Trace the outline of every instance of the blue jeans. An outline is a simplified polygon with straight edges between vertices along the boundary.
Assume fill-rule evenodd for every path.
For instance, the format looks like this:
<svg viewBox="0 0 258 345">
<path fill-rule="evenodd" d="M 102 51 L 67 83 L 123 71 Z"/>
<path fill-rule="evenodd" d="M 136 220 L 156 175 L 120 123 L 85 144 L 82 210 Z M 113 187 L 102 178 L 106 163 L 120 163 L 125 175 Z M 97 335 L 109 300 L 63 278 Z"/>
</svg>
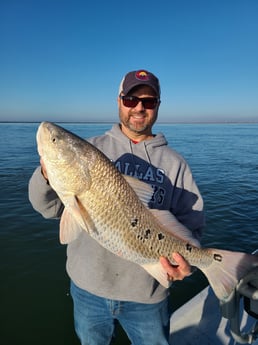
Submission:
<svg viewBox="0 0 258 345">
<path fill-rule="evenodd" d="M 71 282 L 71 293 L 74 305 L 74 317 L 75 329 L 82 345 L 109 345 L 111 341 L 114 330 L 115 320 L 118 320 L 133 345 L 169 345 L 169 320 L 168 299 L 156 304 L 146 304 L 131 302 L 127 302 L 112 300 L 96 296 L 86 291 L 81 289 Z"/>
</svg>

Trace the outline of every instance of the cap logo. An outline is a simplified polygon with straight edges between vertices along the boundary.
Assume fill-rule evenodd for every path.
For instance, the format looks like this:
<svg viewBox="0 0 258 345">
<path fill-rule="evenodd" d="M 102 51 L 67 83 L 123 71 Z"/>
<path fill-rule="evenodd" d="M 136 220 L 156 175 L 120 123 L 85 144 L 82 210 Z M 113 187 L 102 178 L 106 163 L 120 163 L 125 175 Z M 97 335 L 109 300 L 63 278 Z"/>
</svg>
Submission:
<svg viewBox="0 0 258 345">
<path fill-rule="evenodd" d="M 147 72 L 143 70 L 139 70 L 141 71 L 137 71 L 135 75 L 136 79 L 143 81 L 145 81 L 149 80 L 149 77 L 148 72 Z"/>
</svg>

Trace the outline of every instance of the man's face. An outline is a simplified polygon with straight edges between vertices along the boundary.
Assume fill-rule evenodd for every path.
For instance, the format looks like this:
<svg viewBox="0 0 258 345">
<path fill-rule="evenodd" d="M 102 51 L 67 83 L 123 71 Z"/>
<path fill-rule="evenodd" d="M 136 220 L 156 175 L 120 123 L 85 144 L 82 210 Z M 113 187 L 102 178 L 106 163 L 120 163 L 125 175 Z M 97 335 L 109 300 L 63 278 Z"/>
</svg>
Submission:
<svg viewBox="0 0 258 345">
<path fill-rule="evenodd" d="M 148 100 L 141 102 L 142 101 L 137 102 L 137 100 L 133 103 L 137 103 L 136 105 L 130 106 L 125 106 L 127 100 L 124 100 L 119 97 L 118 100 L 118 104 L 120 121 L 122 126 L 122 130 L 130 137 L 131 133 L 133 137 L 136 135 L 150 135 L 152 132 L 152 127 L 155 122 L 157 118 L 159 105 L 159 101 L 155 104 L 153 109 L 148 109 Z M 138 99 L 144 98 L 148 98 L 157 99 L 157 95 L 151 87 L 147 86 L 139 86 L 131 91 L 127 96 L 137 97 Z"/>
</svg>

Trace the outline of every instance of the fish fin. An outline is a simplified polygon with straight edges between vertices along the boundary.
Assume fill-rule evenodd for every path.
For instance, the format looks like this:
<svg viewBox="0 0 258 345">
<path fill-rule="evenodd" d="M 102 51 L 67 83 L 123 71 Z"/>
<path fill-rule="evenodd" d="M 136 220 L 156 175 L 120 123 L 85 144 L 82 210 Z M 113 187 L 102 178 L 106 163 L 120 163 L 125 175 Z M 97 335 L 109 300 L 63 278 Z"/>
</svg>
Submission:
<svg viewBox="0 0 258 345">
<path fill-rule="evenodd" d="M 158 262 L 154 263 L 142 264 L 141 266 L 162 285 L 166 288 L 168 288 L 171 286 L 172 282 L 168 280 L 167 272 L 166 271 L 163 267 L 160 262 Z"/>
<path fill-rule="evenodd" d="M 206 276 L 210 284 L 213 289 L 216 296 L 221 300 L 226 300 L 229 296 L 235 287 L 242 278 L 255 267 L 258 267 L 258 258 L 257 256 L 240 252 L 234 252 L 230 251 L 213 249 L 210 249 L 212 252 L 213 259 L 212 264 L 205 268 L 199 267 L 203 272 Z"/>
<path fill-rule="evenodd" d="M 60 243 L 63 244 L 67 244 L 71 242 L 77 238 L 81 232 L 82 230 L 80 226 L 78 226 L 78 223 L 70 212 L 65 208 L 61 217 L 60 224 L 60 230 L 59 235 Z"/>
<path fill-rule="evenodd" d="M 71 242 L 77 238 L 82 230 L 82 229 L 89 233 L 90 228 L 94 232 L 95 226 L 87 211 L 86 210 L 75 196 L 68 198 L 65 202 L 65 206 L 60 222 L 60 242 L 63 244 L 67 244 Z"/>
<path fill-rule="evenodd" d="M 149 203 L 153 196 L 154 191 L 151 185 L 138 179 L 127 175 L 123 175 L 127 182 L 132 188 L 134 190 L 138 197 L 145 206 L 148 207 Z"/>
<path fill-rule="evenodd" d="M 179 239 L 185 241 L 194 246 L 200 248 L 200 242 L 194 237 L 192 232 L 181 223 L 177 220 L 177 219 L 170 211 L 166 210 L 151 209 L 149 210 L 159 222 L 165 229 L 166 232 Z"/>
</svg>

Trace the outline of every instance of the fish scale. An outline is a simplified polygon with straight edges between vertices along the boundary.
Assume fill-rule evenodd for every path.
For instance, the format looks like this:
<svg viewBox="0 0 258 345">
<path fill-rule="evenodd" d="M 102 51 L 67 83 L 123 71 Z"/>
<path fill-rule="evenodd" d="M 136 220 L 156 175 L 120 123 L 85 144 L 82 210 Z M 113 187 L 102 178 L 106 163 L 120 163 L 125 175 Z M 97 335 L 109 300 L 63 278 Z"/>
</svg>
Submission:
<svg viewBox="0 0 258 345">
<path fill-rule="evenodd" d="M 96 192 L 96 188 L 91 188 L 94 192 L 90 197 L 88 192 L 85 203 L 87 209 L 91 210 L 91 216 L 94 221 L 97 229 L 101 229 L 102 237 L 107 239 L 106 242 L 102 242 L 105 248 L 113 252 L 118 253 L 123 252 L 126 256 L 128 260 L 132 260 L 139 264 L 143 264 L 157 262 L 160 256 L 170 257 L 172 252 L 177 251 L 181 252 L 194 266 L 197 262 L 200 264 L 198 248 L 192 248 L 192 252 L 190 256 L 187 248 L 187 244 L 181 241 L 177 241 L 164 231 L 161 225 L 157 224 L 157 220 L 153 218 L 149 212 L 136 196 L 134 190 L 126 189 L 121 186 L 125 184 L 122 176 L 118 174 L 112 174 L 111 180 L 115 182 L 107 188 L 98 191 L 99 195 Z M 97 172 L 97 176 L 94 176 L 94 170 L 91 175 L 94 180 L 100 181 L 100 176 L 107 176 L 108 174 L 103 172 L 103 166 Z M 106 204 L 102 200 L 108 200 L 108 205 L 115 205 L 114 213 L 112 214 Z M 92 231 L 92 237 L 99 241 L 99 233 Z M 137 220 L 137 225 L 132 225 L 133 221 Z M 211 259 L 209 254 L 207 256 L 208 260 Z M 204 258 L 202 263 L 205 264 Z"/>
<path fill-rule="evenodd" d="M 157 243 L 155 243 L 154 229 L 151 230 L 151 234 L 147 239 L 145 236 L 146 231 L 151 228 L 151 224 L 149 224 L 148 217 L 144 216 L 146 211 L 143 205 L 137 198 L 133 190 L 128 191 L 128 187 L 123 178 L 114 168 L 114 166 L 105 166 L 105 170 L 102 165 L 92 171 L 91 175 L 93 179 L 99 182 L 101 178 L 107 181 L 114 181 L 114 182 L 101 190 L 101 196 L 97 197 L 95 193 L 92 196 L 92 204 L 88 207 L 93 210 L 98 204 L 100 208 L 96 210 L 93 216 L 94 220 L 99 217 L 105 220 L 105 226 L 109 237 L 114 233 L 114 242 L 124 242 L 130 247 L 128 250 L 128 256 L 133 248 L 139 253 L 141 258 L 148 257 L 152 261 L 157 260 L 158 256 L 154 254 L 153 250 L 147 250 L 151 247 L 158 248 Z M 109 219 L 105 214 L 104 216 L 101 209 L 103 206 L 103 199 L 108 201 L 109 205 L 115 205 L 114 211 L 116 212 Z M 118 220 L 123 220 L 123 224 L 120 223 L 119 228 L 117 225 Z M 133 221 L 137 220 L 137 224 L 133 226 Z M 101 203 L 95 201 L 101 199 Z M 97 172 L 95 177 L 94 174 L 95 170 Z M 120 212 L 117 206 L 120 206 Z M 112 251 L 113 248 L 107 248 Z M 151 243 L 148 246 L 147 242 Z M 143 221 L 144 217 L 146 221 Z"/>
</svg>

